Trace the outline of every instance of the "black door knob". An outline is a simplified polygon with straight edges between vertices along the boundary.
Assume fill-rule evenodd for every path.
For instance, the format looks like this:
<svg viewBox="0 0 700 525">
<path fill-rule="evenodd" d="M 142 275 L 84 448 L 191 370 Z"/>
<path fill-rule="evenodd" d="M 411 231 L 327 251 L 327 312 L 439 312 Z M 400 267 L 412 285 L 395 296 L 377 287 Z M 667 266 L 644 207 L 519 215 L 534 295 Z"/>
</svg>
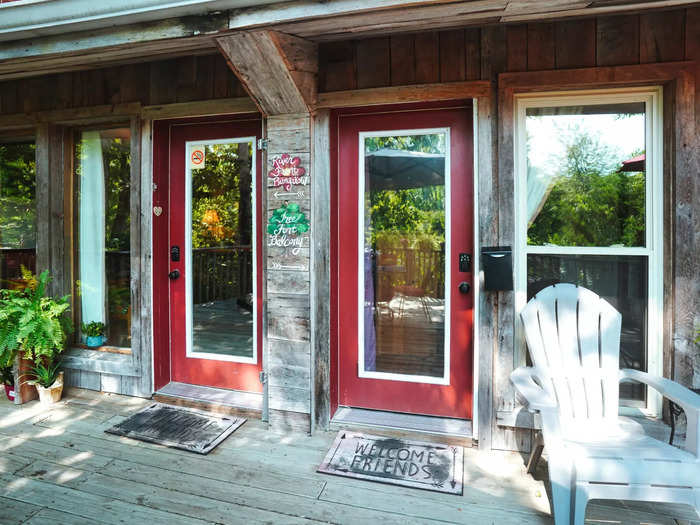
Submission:
<svg viewBox="0 0 700 525">
<path fill-rule="evenodd" d="M 458 287 L 460 292 L 464 294 L 465 294 L 469 293 L 470 289 L 470 284 L 466 282 L 461 282 Z"/>
<path fill-rule="evenodd" d="M 168 275 L 169 279 L 174 280 L 178 279 L 180 276 L 180 271 L 176 269 L 168 273 Z"/>
</svg>

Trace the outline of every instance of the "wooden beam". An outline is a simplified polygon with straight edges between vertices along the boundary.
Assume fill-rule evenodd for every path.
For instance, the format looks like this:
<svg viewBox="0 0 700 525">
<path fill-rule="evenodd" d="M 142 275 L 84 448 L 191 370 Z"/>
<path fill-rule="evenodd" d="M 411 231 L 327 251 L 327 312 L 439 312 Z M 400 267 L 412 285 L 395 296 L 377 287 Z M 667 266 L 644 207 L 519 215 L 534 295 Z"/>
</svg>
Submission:
<svg viewBox="0 0 700 525">
<path fill-rule="evenodd" d="M 487 81 L 466 81 L 460 82 L 427 84 L 363 89 L 323 93 L 319 94 L 316 109 L 329 108 L 352 107 L 374 105 L 416 102 L 422 102 L 489 97 L 491 83 Z"/>
<path fill-rule="evenodd" d="M 549 71 L 524 72 L 516 73 L 503 73 L 498 76 L 498 83 L 499 89 L 567 89 L 571 88 L 580 89 L 591 87 L 612 87 L 618 85 L 628 85 L 670 81 L 676 79 L 682 72 L 693 73 L 694 62 L 689 61 L 622 66 L 599 67 Z"/>
<path fill-rule="evenodd" d="M 192 116 L 205 116 L 227 114 L 252 113 L 257 112 L 258 108 L 251 98 L 247 97 L 219 99 L 201 101 L 167 104 L 144 106 L 141 111 L 141 118 L 154 120 L 163 119 L 180 118 Z"/>
<path fill-rule="evenodd" d="M 0 115 L 0 129 L 28 127 L 43 123 L 54 123 L 69 124 L 87 120 L 92 122 L 109 120 L 126 119 L 138 114 L 141 109 L 140 103 L 125 103 L 127 104 L 105 105 L 46 111 L 5 115 Z"/>
<path fill-rule="evenodd" d="M 254 31 L 217 38 L 216 42 L 229 65 L 251 96 L 262 113 L 266 115 L 298 114 L 308 112 L 315 102 L 316 94 L 316 80 L 318 68 L 318 54 L 317 45 L 297 37 L 271 31 Z"/>
</svg>

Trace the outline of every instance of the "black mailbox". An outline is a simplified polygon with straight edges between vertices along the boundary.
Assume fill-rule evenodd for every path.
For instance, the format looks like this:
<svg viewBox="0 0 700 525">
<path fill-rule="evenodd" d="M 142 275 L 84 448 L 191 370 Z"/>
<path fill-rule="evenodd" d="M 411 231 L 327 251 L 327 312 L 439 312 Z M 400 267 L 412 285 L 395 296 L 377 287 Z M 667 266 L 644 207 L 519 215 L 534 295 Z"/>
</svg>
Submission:
<svg viewBox="0 0 700 525">
<path fill-rule="evenodd" d="M 482 257 L 482 265 L 484 273 L 484 288 L 488 291 L 508 291 L 513 290 L 513 277 L 512 250 L 510 246 L 499 247 L 485 247 L 481 249 Z"/>
</svg>

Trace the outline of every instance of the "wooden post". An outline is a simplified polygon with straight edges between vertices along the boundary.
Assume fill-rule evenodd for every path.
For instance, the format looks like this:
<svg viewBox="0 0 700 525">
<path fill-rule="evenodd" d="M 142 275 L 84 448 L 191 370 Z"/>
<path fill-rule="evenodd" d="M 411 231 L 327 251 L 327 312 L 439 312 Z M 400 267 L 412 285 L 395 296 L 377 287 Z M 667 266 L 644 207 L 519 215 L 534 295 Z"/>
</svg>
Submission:
<svg viewBox="0 0 700 525">
<path fill-rule="evenodd" d="M 318 225 L 312 213 L 309 180 L 314 180 L 311 151 L 311 119 L 310 110 L 316 99 L 316 81 L 318 65 L 317 45 L 295 37 L 271 31 L 254 31 L 218 38 L 217 43 L 226 60 L 262 113 L 268 117 L 266 123 L 267 147 L 264 175 L 265 185 L 258 193 L 266 195 L 264 219 L 266 244 L 264 256 L 265 304 L 264 332 L 266 339 L 266 350 L 263 361 L 267 379 L 266 394 L 269 422 L 274 428 L 293 428 L 310 432 L 313 418 L 312 367 L 310 241 Z M 267 218 L 274 211 L 293 202 L 310 222 L 310 230 L 293 236 L 301 243 L 292 248 L 276 245 L 267 231 Z M 304 172 L 306 179 L 295 181 L 287 187 L 278 186 L 267 174 L 275 168 L 275 162 L 284 155 L 289 155 Z"/>
</svg>

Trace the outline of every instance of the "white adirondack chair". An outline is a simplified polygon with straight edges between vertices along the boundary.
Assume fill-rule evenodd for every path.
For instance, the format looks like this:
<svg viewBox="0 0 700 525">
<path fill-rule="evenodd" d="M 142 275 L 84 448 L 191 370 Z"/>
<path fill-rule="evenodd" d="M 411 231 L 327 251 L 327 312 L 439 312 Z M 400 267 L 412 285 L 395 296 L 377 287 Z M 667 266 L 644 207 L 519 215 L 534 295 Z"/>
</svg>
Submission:
<svg viewBox="0 0 700 525">
<path fill-rule="evenodd" d="M 583 525 L 587 502 L 592 499 L 609 499 L 683 503 L 693 506 L 700 513 L 700 396 L 672 381 L 631 369 L 619 369 L 619 352 L 621 316 L 610 304 L 589 290 L 570 284 L 557 284 L 544 289 L 531 299 L 521 314 L 529 350 L 534 366 L 517 368 L 511 375 L 511 380 L 532 409 L 541 412 L 542 436 L 547 451 L 552 492 L 552 509 L 556 525 Z M 619 381 L 634 381 L 647 384 L 683 408 L 688 422 L 685 451 L 644 435 L 640 427 L 630 429 L 618 420 Z"/>
</svg>

